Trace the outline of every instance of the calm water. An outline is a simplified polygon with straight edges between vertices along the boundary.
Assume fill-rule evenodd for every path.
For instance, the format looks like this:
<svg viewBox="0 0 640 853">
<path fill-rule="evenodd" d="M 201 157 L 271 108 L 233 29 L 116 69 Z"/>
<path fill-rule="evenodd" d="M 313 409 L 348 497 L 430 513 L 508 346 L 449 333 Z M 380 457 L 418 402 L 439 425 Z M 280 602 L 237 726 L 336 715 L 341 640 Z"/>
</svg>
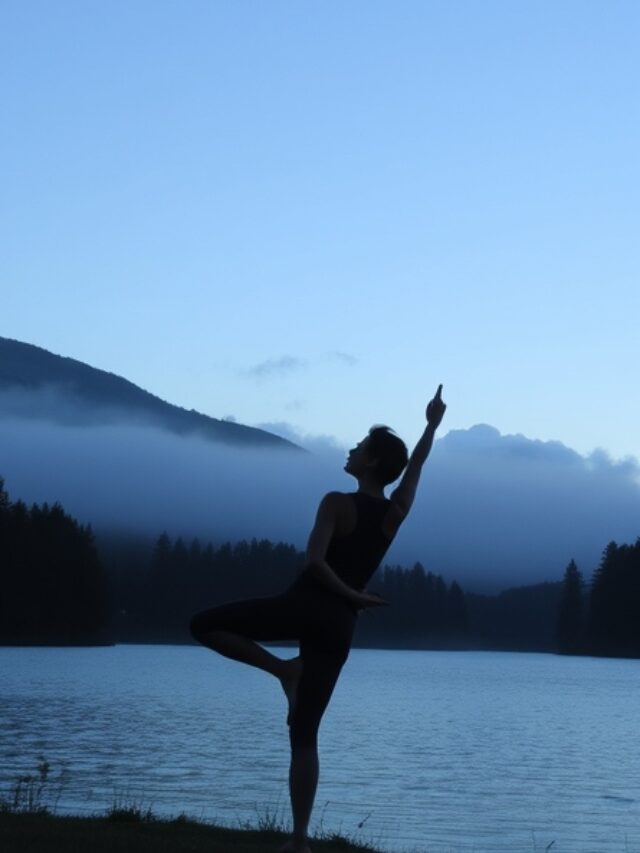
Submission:
<svg viewBox="0 0 640 853">
<path fill-rule="evenodd" d="M 555 853 L 640 853 L 640 662 L 517 654 L 352 650 L 321 728 L 321 776 L 313 825 L 384 846 L 388 851 L 417 850 L 432 853 L 535 853 L 549 848 Z M 194 646 L 119 646 L 101 649 L 0 649 L 0 795 L 6 796 L 19 774 L 34 771 L 41 755 L 51 763 L 54 777 L 65 771 L 57 811 L 100 812 L 117 802 L 148 806 L 158 814 L 186 814 L 233 823 L 273 813 L 288 818 L 287 778 L 288 748 L 284 698 L 275 679 Z"/>
</svg>

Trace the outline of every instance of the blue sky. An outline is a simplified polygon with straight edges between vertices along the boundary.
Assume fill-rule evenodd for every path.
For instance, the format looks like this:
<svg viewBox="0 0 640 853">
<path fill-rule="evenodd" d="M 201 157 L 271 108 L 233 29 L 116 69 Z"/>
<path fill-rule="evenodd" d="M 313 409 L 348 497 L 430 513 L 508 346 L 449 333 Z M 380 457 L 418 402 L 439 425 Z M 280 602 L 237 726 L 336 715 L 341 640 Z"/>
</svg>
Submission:
<svg viewBox="0 0 640 853">
<path fill-rule="evenodd" d="M 640 7 L 636 2 L 194 2 L 22 2 L 5 0 L 0 10 L 0 68 L 3 126 L 0 142 L 2 251 L 0 333 L 120 374 L 173 403 L 250 424 L 286 422 L 302 433 L 328 435 L 350 445 L 374 422 L 387 422 L 410 442 L 419 437 L 425 401 L 442 381 L 449 406 L 446 430 L 489 422 L 503 432 L 559 440 L 585 454 L 600 446 L 616 457 L 640 456 L 638 381 L 640 122 L 638 107 Z"/>
</svg>

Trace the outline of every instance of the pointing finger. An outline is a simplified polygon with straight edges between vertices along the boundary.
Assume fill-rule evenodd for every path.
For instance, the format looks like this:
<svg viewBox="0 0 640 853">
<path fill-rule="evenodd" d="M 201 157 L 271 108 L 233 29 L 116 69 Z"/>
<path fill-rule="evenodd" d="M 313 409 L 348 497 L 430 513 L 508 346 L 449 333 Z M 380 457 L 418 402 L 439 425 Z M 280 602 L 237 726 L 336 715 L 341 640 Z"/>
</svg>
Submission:
<svg viewBox="0 0 640 853">
<path fill-rule="evenodd" d="M 441 395 L 443 386 L 444 385 L 440 384 L 436 392 L 434 399 L 441 399 Z"/>
</svg>

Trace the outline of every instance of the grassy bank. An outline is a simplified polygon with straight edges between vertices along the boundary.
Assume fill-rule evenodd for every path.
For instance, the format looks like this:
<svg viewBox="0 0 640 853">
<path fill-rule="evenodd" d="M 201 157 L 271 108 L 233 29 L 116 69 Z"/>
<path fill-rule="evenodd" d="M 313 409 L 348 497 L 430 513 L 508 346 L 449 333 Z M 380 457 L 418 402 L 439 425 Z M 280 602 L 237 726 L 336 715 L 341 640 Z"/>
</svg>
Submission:
<svg viewBox="0 0 640 853">
<path fill-rule="evenodd" d="M 103 817 L 70 817 L 47 814 L 0 811 L 0 850 L 4 853 L 104 853 L 275 853 L 287 837 L 283 832 L 269 829 L 233 829 L 214 826 L 180 818 L 169 821 L 154 819 L 133 819 L 125 814 Z M 311 841 L 313 853 L 383 853 L 371 847 L 351 843 L 337 835 Z"/>
</svg>

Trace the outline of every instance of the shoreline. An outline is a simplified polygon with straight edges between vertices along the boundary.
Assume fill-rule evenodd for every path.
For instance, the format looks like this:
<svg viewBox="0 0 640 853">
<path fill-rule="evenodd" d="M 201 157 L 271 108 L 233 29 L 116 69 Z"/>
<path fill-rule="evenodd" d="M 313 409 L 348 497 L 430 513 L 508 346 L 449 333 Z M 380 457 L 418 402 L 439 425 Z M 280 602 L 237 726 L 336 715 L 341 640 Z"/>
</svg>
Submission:
<svg viewBox="0 0 640 853">
<path fill-rule="evenodd" d="M 104 816 L 61 816 L 46 812 L 33 812 L 0 810 L 0 848 L 8 853 L 25 850 L 35 853 L 67 853 L 90 850 L 94 853 L 230 853 L 275 853 L 289 836 L 284 830 L 275 827 L 235 829 L 214 824 L 207 824 L 182 816 L 169 820 L 141 814 L 136 810 L 127 810 Z M 309 839 L 313 853 L 386 853 L 380 849 L 354 842 L 336 835 Z"/>
</svg>

